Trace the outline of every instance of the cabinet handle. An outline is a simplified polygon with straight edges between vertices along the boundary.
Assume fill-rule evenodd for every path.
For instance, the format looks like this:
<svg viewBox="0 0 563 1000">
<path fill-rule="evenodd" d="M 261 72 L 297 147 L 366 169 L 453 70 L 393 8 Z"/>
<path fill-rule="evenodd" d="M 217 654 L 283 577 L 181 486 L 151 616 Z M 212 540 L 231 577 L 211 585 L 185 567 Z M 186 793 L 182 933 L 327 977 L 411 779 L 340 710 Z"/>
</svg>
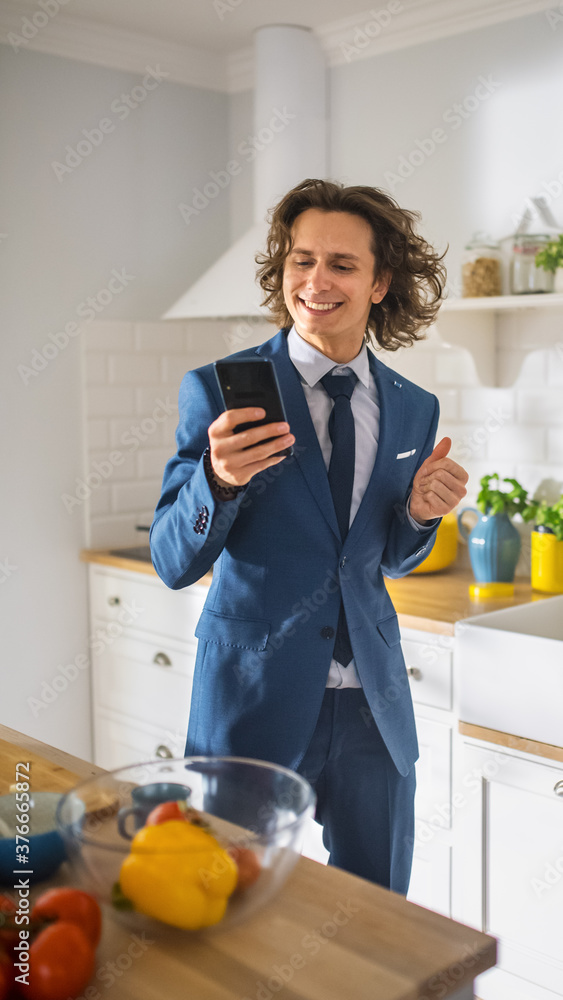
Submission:
<svg viewBox="0 0 563 1000">
<path fill-rule="evenodd" d="M 169 759 L 173 758 L 173 754 L 169 748 L 165 744 L 161 744 L 157 746 L 155 751 L 156 757 L 160 758 Z"/>
<path fill-rule="evenodd" d="M 172 662 L 170 658 L 163 652 L 159 652 L 154 656 L 153 663 L 157 665 L 168 667 L 172 666 Z"/>
<path fill-rule="evenodd" d="M 407 669 L 408 676 L 418 681 L 422 679 L 422 671 L 418 667 L 408 666 Z"/>
<path fill-rule="evenodd" d="M 107 600 L 108 600 L 108 604 L 111 606 L 115 606 L 120 604 L 121 600 L 119 596 L 109 596 Z"/>
<path fill-rule="evenodd" d="M 555 784 L 554 789 L 555 794 L 559 796 L 563 796 L 563 780 L 560 780 Z"/>
</svg>

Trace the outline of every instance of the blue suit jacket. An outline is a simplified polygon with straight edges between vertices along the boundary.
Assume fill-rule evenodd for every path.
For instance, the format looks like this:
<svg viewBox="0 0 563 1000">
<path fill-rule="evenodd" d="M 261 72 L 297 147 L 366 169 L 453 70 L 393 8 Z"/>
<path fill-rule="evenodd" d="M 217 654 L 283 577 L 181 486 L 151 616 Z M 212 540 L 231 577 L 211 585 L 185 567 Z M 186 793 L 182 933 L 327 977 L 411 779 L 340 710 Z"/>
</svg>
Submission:
<svg viewBox="0 0 563 1000">
<path fill-rule="evenodd" d="M 355 662 L 370 708 L 397 769 L 405 775 L 419 756 L 411 697 L 400 641 L 398 621 L 382 576 L 404 576 L 427 556 L 434 541 L 436 526 L 419 533 L 408 524 L 404 506 L 416 471 L 433 448 L 439 411 L 437 398 L 386 367 L 369 351 L 369 363 L 377 385 L 380 414 L 380 434 L 376 459 L 368 486 L 345 541 L 341 542 L 325 466 L 299 376 L 288 355 L 286 328 L 260 346 L 231 355 L 238 358 L 261 356 L 274 361 L 295 445 L 295 455 L 253 477 L 243 494 L 228 503 L 214 500 L 201 459 L 208 444 L 208 427 L 224 409 L 212 364 L 187 373 L 180 387 L 176 454 L 166 465 L 161 496 L 150 531 L 151 558 L 159 577 L 176 590 L 197 582 L 213 565 L 213 581 L 195 633 L 199 640 L 194 679 L 186 753 L 243 756 L 273 761 L 294 769 L 299 766 L 314 730 L 325 690 L 342 592 Z"/>
</svg>

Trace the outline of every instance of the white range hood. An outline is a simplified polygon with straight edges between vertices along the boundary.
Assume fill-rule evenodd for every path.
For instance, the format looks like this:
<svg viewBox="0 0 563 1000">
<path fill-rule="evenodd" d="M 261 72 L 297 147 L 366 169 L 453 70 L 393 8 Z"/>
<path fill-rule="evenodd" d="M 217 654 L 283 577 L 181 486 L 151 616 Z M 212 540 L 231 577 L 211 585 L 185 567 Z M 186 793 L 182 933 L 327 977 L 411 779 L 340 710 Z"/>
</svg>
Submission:
<svg viewBox="0 0 563 1000">
<path fill-rule="evenodd" d="M 264 148 L 258 152 L 253 163 L 253 225 L 188 290 L 164 315 L 165 319 L 192 318 L 232 318 L 246 316 L 269 316 L 268 311 L 260 308 L 262 292 L 255 279 L 256 269 L 254 254 L 265 249 L 267 230 L 266 214 L 291 188 L 308 177 L 326 178 L 327 156 L 326 68 L 320 45 L 310 29 L 291 25 L 269 25 L 257 29 L 254 36 L 255 56 L 255 74 L 253 135 L 265 138 Z M 273 120 L 274 130 L 268 128 Z"/>
</svg>

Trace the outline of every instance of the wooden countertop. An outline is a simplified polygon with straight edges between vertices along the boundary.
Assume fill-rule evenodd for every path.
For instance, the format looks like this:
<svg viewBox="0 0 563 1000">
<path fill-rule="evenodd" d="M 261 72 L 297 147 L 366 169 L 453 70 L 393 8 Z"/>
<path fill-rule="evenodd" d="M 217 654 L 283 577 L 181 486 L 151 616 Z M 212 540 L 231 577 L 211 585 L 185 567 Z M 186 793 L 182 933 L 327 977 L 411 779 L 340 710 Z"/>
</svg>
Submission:
<svg viewBox="0 0 563 1000">
<path fill-rule="evenodd" d="M 472 572 L 454 565 L 442 571 L 428 574 L 415 574 L 396 580 L 386 579 L 386 586 L 397 612 L 401 626 L 446 635 L 453 635 L 456 622 L 472 616 L 552 596 L 532 590 L 529 579 L 519 577 L 515 583 L 515 593 L 513 597 L 486 601 L 473 601 L 469 595 L 469 584 L 475 581 Z M 111 556 L 109 549 L 97 550 L 82 550 L 80 556 L 81 560 L 156 576 L 156 572 L 151 563 Z M 198 583 L 208 585 L 211 581 L 212 573 L 208 572 Z"/>
<path fill-rule="evenodd" d="M 274 976 L 286 976 L 282 995 L 293 1000 L 406 1000 L 455 994 L 496 962 L 496 939 L 409 902 L 402 897 L 342 871 L 301 857 L 280 894 L 253 918 L 235 928 L 199 939 L 166 928 L 135 943 L 130 930 L 117 921 L 110 908 L 104 907 L 104 927 L 91 996 L 99 1000 L 103 981 L 105 989 L 119 977 L 119 1000 L 183 1000 L 187 996 L 203 1000 L 252 1000 L 275 995 L 282 990 Z M 14 779 L 16 761 L 31 761 L 31 786 L 37 790 L 60 790 L 101 771 L 96 766 L 0 725 L 0 780 L 4 791 Z M 63 884 L 68 877 L 65 864 L 50 884 Z M 270 978 L 275 989 L 266 986 Z"/>
</svg>

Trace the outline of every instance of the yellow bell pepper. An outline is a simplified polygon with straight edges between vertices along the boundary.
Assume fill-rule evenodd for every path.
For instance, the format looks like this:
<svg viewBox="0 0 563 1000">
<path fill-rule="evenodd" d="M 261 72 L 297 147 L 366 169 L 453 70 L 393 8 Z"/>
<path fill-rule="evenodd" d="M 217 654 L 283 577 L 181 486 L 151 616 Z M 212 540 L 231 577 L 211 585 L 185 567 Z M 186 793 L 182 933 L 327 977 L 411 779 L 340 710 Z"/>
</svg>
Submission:
<svg viewBox="0 0 563 1000">
<path fill-rule="evenodd" d="M 236 887 L 238 872 L 236 863 L 209 832 L 184 820 L 170 820 L 157 825 L 141 827 L 133 839 L 130 853 L 121 866 L 119 882 L 122 893 L 132 902 L 136 910 L 169 924 L 185 929 L 194 930 L 218 923 L 224 915 L 229 897 Z"/>
</svg>

